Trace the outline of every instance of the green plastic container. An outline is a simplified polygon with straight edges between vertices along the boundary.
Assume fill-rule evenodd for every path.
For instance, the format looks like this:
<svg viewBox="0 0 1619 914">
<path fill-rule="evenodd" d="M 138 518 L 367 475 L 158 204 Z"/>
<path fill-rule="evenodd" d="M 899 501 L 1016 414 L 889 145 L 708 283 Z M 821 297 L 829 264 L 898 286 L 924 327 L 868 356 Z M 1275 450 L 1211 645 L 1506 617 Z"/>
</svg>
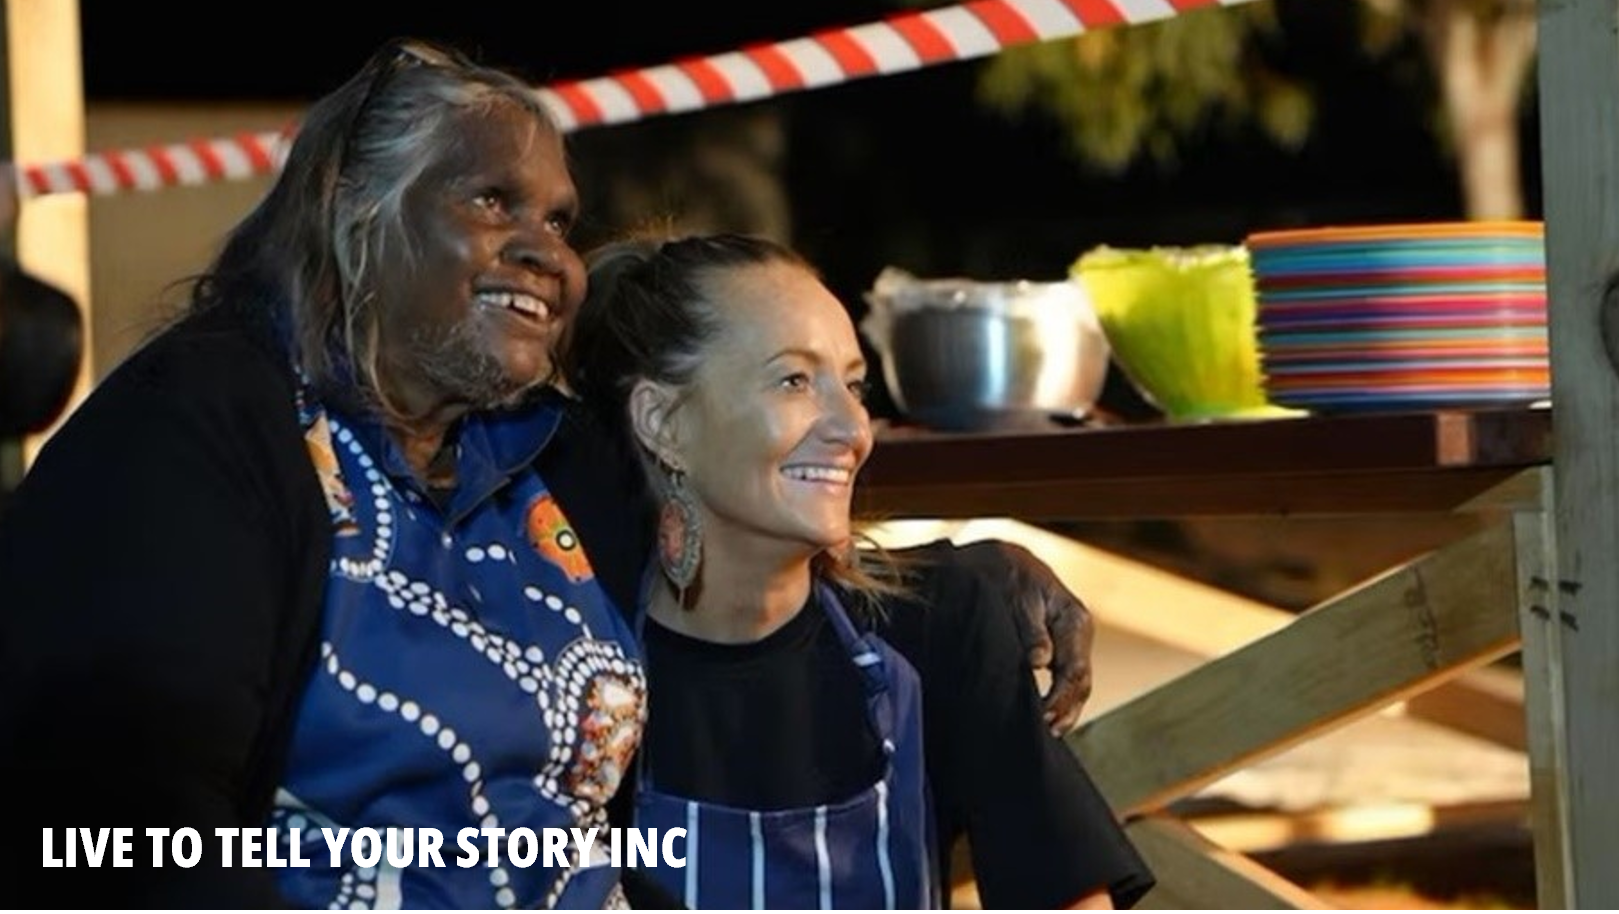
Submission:
<svg viewBox="0 0 1619 914">
<path fill-rule="evenodd" d="M 1258 354 L 1255 285 L 1247 249 L 1241 246 L 1204 245 L 1178 248 L 1122 249 L 1100 246 L 1082 255 L 1071 267 L 1071 274 L 1085 286 L 1119 367 L 1144 396 L 1175 421 L 1294 415 L 1298 412 L 1267 402 Z"/>
</svg>

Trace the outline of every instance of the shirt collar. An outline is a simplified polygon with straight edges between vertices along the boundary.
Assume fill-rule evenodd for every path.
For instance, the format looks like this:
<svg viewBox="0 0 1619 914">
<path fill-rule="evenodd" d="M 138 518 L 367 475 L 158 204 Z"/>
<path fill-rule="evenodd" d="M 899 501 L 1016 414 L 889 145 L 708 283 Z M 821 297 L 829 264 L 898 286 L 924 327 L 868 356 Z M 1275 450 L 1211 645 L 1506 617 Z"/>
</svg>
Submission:
<svg viewBox="0 0 1619 914">
<path fill-rule="evenodd" d="M 566 407 L 562 395 L 548 389 L 528 399 L 524 404 L 508 409 L 471 412 L 457 422 L 448 434 L 456 449 L 456 486 L 446 511 L 452 521 L 463 516 L 499 490 L 512 477 L 532 466 L 558 429 Z M 353 430 L 363 448 L 395 483 L 425 497 L 428 493 L 411 468 L 396 440 L 376 417 L 348 415 L 339 408 L 328 405 L 327 409 Z"/>
</svg>

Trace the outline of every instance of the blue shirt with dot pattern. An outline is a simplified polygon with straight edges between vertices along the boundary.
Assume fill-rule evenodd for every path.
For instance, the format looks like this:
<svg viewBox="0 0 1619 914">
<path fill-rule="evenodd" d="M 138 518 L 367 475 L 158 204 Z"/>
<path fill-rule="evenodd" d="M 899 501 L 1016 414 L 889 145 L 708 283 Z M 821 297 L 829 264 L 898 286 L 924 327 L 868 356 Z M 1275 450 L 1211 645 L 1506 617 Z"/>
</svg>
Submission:
<svg viewBox="0 0 1619 914">
<path fill-rule="evenodd" d="M 601 907 L 617 899 L 616 874 L 607 866 L 582 866 L 572 845 L 567 866 L 546 865 L 541 829 L 606 827 L 605 808 L 639 739 L 645 713 L 645 679 L 632 633 L 597 581 L 570 525 L 532 466 L 561 419 L 555 403 L 466 417 L 456 431 L 456 487 L 436 501 L 414 475 L 393 439 L 375 422 L 300 403 L 307 441 L 332 514 L 335 542 L 323 617 L 319 659 L 298 709 L 286 772 L 271 817 L 283 858 L 291 857 L 294 828 L 307 866 L 282 866 L 276 875 L 290 902 L 320 908 L 432 907 L 436 908 Z M 420 828 L 438 831 L 440 867 L 425 853 Z M 335 862 L 323 830 L 350 829 Z M 505 829 L 493 859 L 483 829 Z M 457 839 L 468 828 L 477 861 Z"/>
</svg>

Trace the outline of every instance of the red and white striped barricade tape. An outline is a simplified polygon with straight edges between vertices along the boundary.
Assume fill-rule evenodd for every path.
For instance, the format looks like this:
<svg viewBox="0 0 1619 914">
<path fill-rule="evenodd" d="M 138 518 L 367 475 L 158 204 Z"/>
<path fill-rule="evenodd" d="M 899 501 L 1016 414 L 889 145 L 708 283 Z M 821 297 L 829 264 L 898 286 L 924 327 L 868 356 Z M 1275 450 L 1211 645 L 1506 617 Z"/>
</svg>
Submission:
<svg viewBox="0 0 1619 914">
<path fill-rule="evenodd" d="M 1012 46 L 1073 36 L 1084 32 L 1161 20 L 1204 7 L 1238 5 L 1252 0 L 975 0 L 954 6 L 899 14 L 863 25 L 823 30 L 801 38 L 754 45 L 734 51 L 540 87 L 564 130 L 624 123 L 647 117 L 759 100 L 786 93 L 986 56 Z M 245 179 L 278 169 L 290 131 L 251 134 L 89 155 L 82 159 L 18 168 L 19 192 L 25 197 L 62 193 L 104 194 Z"/>
<path fill-rule="evenodd" d="M 249 178 L 279 169 L 291 131 L 271 131 L 92 154 L 84 158 L 17 168 L 21 196 L 28 197 L 67 193 L 102 195 L 132 190 L 150 191 L 179 186 L 194 186 Z"/>
</svg>

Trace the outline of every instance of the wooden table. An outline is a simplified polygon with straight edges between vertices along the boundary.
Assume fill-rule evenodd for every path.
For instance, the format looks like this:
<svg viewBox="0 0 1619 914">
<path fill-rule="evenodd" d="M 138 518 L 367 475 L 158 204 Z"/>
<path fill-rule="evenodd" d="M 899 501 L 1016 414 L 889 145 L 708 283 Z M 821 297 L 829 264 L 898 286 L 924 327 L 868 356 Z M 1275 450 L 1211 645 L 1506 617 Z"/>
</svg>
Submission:
<svg viewBox="0 0 1619 914">
<path fill-rule="evenodd" d="M 1340 515 L 1467 511 L 1483 512 L 1482 529 L 1330 598 L 1281 628 L 1101 715 L 1068 738 L 1116 809 L 1131 819 L 1130 830 L 1160 876 L 1153 907 L 1320 907 L 1309 893 L 1208 842 L 1166 812 L 1168 805 L 1245 765 L 1387 706 L 1451 683 L 1467 671 L 1522 649 L 1537 863 L 1543 881 L 1558 882 L 1566 864 L 1566 784 L 1559 716 L 1552 711 L 1558 672 L 1553 632 L 1561 622 L 1545 592 L 1550 575 L 1552 415 L 1548 409 L 1508 408 L 1190 424 L 1159 424 L 992 434 L 946 434 L 899 428 L 885 429 L 858 488 L 858 509 L 882 518 L 1010 516 L 1024 520 L 1212 515 Z"/>
</svg>

